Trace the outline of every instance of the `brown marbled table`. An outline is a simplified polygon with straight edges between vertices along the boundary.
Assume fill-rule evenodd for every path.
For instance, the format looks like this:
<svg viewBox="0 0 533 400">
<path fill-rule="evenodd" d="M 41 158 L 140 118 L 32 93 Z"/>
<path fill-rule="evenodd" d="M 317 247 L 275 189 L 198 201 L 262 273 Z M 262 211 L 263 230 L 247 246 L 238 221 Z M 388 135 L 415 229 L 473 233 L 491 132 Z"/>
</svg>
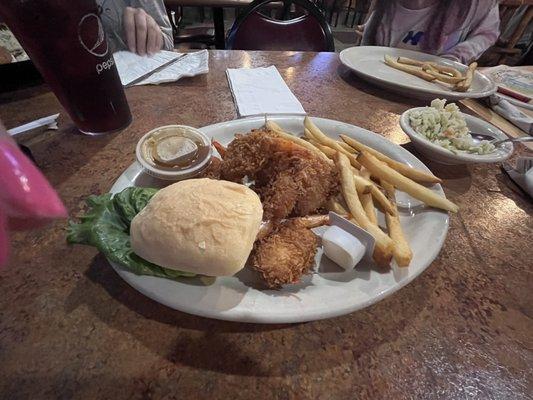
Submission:
<svg viewBox="0 0 533 400">
<path fill-rule="evenodd" d="M 432 170 L 445 179 L 445 193 L 462 208 L 452 219 L 449 233 L 440 255 L 420 277 L 392 296 L 364 310 L 333 319 L 293 325 L 259 325 L 224 322 L 187 315 L 159 305 L 128 286 L 93 248 L 66 246 L 64 220 L 44 230 L 14 234 L 11 263 L 0 274 L 0 399 L 154 399 L 262 399 L 525 399 L 533 396 L 533 339 L 533 231 L 531 202 L 511 185 L 497 165 L 444 167 L 428 163 Z M 237 117 L 225 75 L 226 68 L 276 65 L 287 83 L 311 115 L 336 119 L 370 129 L 401 145 L 409 141 L 398 125 L 398 115 L 408 108 L 422 103 L 369 86 L 341 66 L 337 55 L 324 53 L 211 51 L 209 74 L 160 86 L 133 87 L 126 91 L 135 121 L 121 133 L 95 139 L 78 134 L 52 94 L 44 88 L 0 96 L 0 116 L 8 128 L 56 112 L 62 112 L 59 130 L 24 139 L 47 177 L 57 189 L 74 216 L 88 195 L 104 193 L 134 158 L 134 147 L 140 135 L 157 126 L 175 123 L 202 126 Z"/>
</svg>

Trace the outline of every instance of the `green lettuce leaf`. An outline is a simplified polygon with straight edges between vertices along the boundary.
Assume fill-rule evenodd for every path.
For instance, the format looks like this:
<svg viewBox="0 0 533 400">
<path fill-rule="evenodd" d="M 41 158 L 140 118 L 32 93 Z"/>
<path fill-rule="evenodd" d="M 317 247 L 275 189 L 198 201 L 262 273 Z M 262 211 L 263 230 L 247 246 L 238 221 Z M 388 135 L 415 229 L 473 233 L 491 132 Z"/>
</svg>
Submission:
<svg viewBox="0 0 533 400">
<path fill-rule="evenodd" d="M 132 220 L 148 203 L 150 199 L 154 196 L 158 189 L 146 188 L 130 187 L 117 194 L 114 197 L 114 201 L 116 209 L 123 219 L 125 221 L 130 225 Z"/>
<path fill-rule="evenodd" d="M 67 243 L 72 244 L 82 244 L 94 246 L 110 260 L 123 266 L 129 271 L 139 275 L 148 275 L 172 279 L 176 279 L 183 276 L 194 276 L 195 274 L 164 268 L 149 262 L 138 256 L 131 249 L 129 230 L 132 219 L 142 210 L 157 191 L 158 189 L 129 187 L 114 196 L 107 194 L 99 196 L 90 196 L 86 201 L 89 208 L 85 215 L 80 217 L 80 223 L 70 221 L 67 230 Z"/>
</svg>

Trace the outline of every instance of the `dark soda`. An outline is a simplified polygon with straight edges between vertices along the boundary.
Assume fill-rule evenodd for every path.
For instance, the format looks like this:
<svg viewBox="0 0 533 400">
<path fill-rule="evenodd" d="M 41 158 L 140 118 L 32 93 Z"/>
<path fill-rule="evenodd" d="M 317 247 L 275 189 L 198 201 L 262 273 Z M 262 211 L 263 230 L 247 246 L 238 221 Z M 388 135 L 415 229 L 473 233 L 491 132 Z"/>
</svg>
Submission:
<svg viewBox="0 0 533 400">
<path fill-rule="evenodd" d="M 131 123 L 131 114 L 117 70 L 106 37 L 100 17 L 100 10 L 94 0 L 0 0 L 0 15 L 20 42 L 80 131 L 94 135 L 107 133 L 123 129 Z"/>
</svg>

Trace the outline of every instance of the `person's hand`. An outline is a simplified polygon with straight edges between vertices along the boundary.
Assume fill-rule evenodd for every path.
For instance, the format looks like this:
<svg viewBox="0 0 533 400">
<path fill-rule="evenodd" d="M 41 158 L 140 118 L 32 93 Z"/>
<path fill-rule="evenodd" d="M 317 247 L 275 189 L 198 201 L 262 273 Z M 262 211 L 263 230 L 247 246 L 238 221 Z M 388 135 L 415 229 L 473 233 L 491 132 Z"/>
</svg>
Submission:
<svg viewBox="0 0 533 400">
<path fill-rule="evenodd" d="M 123 21 L 127 45 L 130 51 L 143 56 L 148 53 L 150 56 L 163 48 L 163 35 L 161 29 L 154 19 L 141 8 L 126 7 L 123 14 Z"/>
</svg>

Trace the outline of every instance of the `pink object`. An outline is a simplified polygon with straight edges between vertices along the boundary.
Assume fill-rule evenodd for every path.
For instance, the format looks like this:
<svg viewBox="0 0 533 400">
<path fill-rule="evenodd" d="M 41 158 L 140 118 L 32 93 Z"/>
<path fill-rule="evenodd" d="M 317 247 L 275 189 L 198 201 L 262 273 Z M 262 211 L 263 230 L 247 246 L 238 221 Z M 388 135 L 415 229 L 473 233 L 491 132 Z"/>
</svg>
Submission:
<svg viewBox="0 0 533 400">
<path fill-rule="evenodd" d="M 61 200 L 43 175 L 25 155 L 21 152 L 13 141 L 3 132 L 4 128 L 0 127 L 0 235 L 0 266 L 6 262 L 8 247 L 8 228 L 18 230 L 35 228 L 44 225 L 51 219 L 67 217 L 67 212 Z"/>
<path fill-rule="evenodd" d="M 0 266 L 4 265 L 7 261 L 9 246 L 7 230 L 7 218 L 5 217 L 0 208 Z"/>
</svg>

